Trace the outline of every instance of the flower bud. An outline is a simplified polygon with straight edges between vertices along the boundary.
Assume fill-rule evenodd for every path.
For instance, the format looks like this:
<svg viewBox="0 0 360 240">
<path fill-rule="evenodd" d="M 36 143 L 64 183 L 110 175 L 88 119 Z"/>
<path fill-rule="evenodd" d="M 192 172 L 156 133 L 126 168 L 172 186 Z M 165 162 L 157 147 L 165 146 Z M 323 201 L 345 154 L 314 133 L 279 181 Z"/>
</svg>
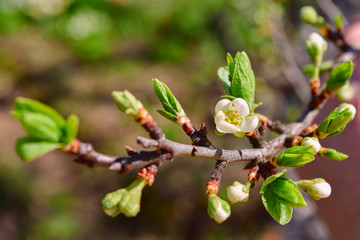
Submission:
<svg viewBox="0 0 360 240">
<path fill-rule="evenodd" d="M 221 198 L 214 194 L 212 194 L 209 196 L 208 203 L 208 208 L 207 210 L 210 217 L 214 219 L 217 223 L 221 223 L 223 222 L 230 216 L 231 212 L 230 205 L 225 201 L 221 199 Z"/>
<path fill-rule="evenodd" d="M 315 9 L 311 6 L 305 6 L 301 8 L 300 13 L 300 17 L 302 21 L 308 24 L 313 25 L 313 26 L 317 24 L 318 16 L 318 15 Z"/>
<path fill-rule="evenodd" d="M 347 103 L 343 103 L 341 104 L 340 104 L 337 110 L 337 113 L 340 113 L 346 110 L 346 109 L 350 109 L 348 110 L 350 111 L 352 115 L 351 116 L 351 120 L 353 120 L 355 116 L 356 112 L 356 109 L 354 105 Z"/>
<path fill-rule="evenodd" d="M 336 96 L 339 100 L 344 101 L 349 101 L 353 98 L 354 94 L 354 88 L 348 83 L 347 83 L 336 92 Z"/>
<path fill-rule="evenodd" d="M 249 194 L 249 186 L 247 185 L 242 184 L 236 181 L 233 184 L 226 189 L 227 195 L 228 198 L 231 203 L 241 202 L 245 202 L 248 200 Z"/>
<path fill-rule="evenodd" d="M 322 198 L 326 198 L 330 196 L 331 192 L 331 187 L 324 179 L 320 178 L 315 178 L 317 179 L 307 180 L 302 180 L 297 183 L 297 186 L 305 192 L 309 194 L 310 194 L 313 199 L 318 200 Z"/>
<path fill-rule="evenodd" d="M 122 198 L 127 191 L 126 189 L 119 189 L 119 190 L 109 193 L 108 193 L 102 201 L 102 207 L 105 213 L 109 216 L 114 217 L 121 213 L 121 212 L 118 206 L 119 203 Z"/>
<path fill-rule="evenodd" d="M 312 146 L 315 153 L 318 153 L 320 151 L 321 147 L 321 146 L 318 139 L 315 137 L 305 137 L 301 143 L 301 146 Z"/>
<path fill-rule="evenodd" d="M 140 203 L 141 199 L 142 191 L 145 186 L 147 182 L 143 177 L 138 178 L 130 185 L 125 189 L 120 189 L 114 192 L 110 193 L 106 195 L 102 202 L 103 209 L 107 215 L 114 217 L 121 213 L 125 214 L 128 217 L 133 217 L 137 215 L 140 210 Z"/>
<path fill-rule="evenodd" d="M 138 102 L 138 101 L 135 96 L 131 93 L 129 91 L 125 90 L 126 91 L 113 91 L 112 94 L 116 102 L 118 107 L 120 110 L 128 115 L 130 115 L 136 117 L 137 114 L 139 109 Z"/>
<path fill-rule="evenodd" d="M 338 107 L 331 112 L 321 123 L 316 130 L 315 134 L 316 136 L 317 137 L 321 139 L 329 136 L 333 136 L 338 134 L 342 132 L 350 121 L 354 119 L 356 112 L 356 108 L 352 105 L 347 103 L 343 103 Z"/>
<path fill-rule="evenodd" d="M 322 60 L 323 55 L 325 52 L 327 48 L 327 43 L 323 38 L 322 36 L 317 33 L 313 32 L 315 33 L 311 33 L 306 43 L 306 47 L 312 63 L 315 65 L 320 65 Z"/>
</svg>

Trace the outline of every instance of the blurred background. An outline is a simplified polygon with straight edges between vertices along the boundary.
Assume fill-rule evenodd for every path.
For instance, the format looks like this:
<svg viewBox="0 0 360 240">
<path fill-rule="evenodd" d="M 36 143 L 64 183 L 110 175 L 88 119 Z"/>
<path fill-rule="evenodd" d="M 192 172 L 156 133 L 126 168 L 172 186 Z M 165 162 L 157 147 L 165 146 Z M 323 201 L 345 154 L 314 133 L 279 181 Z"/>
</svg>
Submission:
<svg viewBox="0 0 360 240">
<path fill-rule="evenodd" d="M 360 214 L 359 161 L 360 121 L 358 116 L 341 135 L 322 142 L 323 146 L 335 148 L 352 156 L 342 163 L 322 158 L 300 169 L 300 175 L 305 178 L 323 177 L 333 186 L 332 197 L 313 203 L 301 213 L 295 212 L 292 223 L 283 227 L 272 220 L 261 203 L 258 186 L 251 193 L 249 203 L 233 205 L 231 217 L 220 226 L 207 216 L 205 187 L 215 164 L 213 160 L 178 158 L 162 166 L 152 187 L 146 187 L 143 193 L 141 211 L 136 218 L 117 217 L 111 219 L 101 210 L 101 201 L 105 194 L 128 185 L 136 176 L 136 171 L 121 175 L 103 168 L 89 168 L 73 163 L 73 157 L 60 152 L 50 153 L 31 163 L 23 163 L 13 150 L 16 139 L 25 134 L 20 124 L 9 115 L 15 97 L 21 96 L 37 99 L 55 108 L 65 116 L 75 112 L 80 118 L 79 139 L 93 144 L 99 152 L 116 155 L 125 155 L 124 144 L 139 149 L 136 143 L 136 135 L 147 136 L 143 130 L 118 110 L 111 96 L 111 91 L 128 89 L 141 100 L 170 139 L 186 143 L 190 143 L 182 130 L 156 113 L 160 104 L 152 90 L 152 78 L 157 78 L 166 83 L 178 98 L 195 126 L 199 127 L 203 121 L 207 124 L 210 139 L 216 146 L 231 149 L 250 147 L 246 139 L 240 140 L 232 136 L 215 137 L 213 118 L 214 106 L 224 92 L 216 70 L 226 64 L 226 53 L 234 54 L 238 51 L 247 51 L 257 78 L 256 100 L 264 103 L 257 111 L 274 119 L 293 121 L 309 101 L 307 78 L 301 73 L 300 66 L 310 63 L 303 44 L 313 29 L 301 23 L 298 18 L 300 7 L 311 4 L 327 19 L 332 18 L 342 11 L 347 19 L 346 40 L 354 46 L 360 44 L 360 24 L 357 17 L 360 12 L 360 2 L 356 0 L 295 0 L 151 0 L 0 0 L 0 239 L 88 239 L 92 240 L 103 239 L 258 239 L 262 240 L 293 239 L 323 239 L 346 240 L 360 239 Z M 223 176 L 221 194 L 234 180 L 245 181 L 248 176 L 240 162 L 227 167 Z M 359 60 L 351 84 L 359 92 Z M 325 59 L 334 59 L 339 52 L 330 44 Z M 332 99 L 319 119 L 326 116 L 339 102 Z M 358 93 L 352 103 L 359 107 Z M 313 222 L 319 218 L 320 224 Z"/>
</svg>

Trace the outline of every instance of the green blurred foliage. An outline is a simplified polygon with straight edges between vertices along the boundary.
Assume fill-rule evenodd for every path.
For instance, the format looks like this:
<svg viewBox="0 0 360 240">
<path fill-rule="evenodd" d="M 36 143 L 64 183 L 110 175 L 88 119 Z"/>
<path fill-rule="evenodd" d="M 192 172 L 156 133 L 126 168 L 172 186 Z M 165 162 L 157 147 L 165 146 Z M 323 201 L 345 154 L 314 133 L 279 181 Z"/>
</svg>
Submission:
<svg viewBox="0 0 360 240">
<path fill-rule="evenodd" d="M 224 92 L 216 73 L 218 68 L 226 64 L 226 53 L 234 54 L 238 51 L 247 51 L 257 80 L 256 102 L 273 103 L 259 107 L 271 116 L 272 111 L 283 108 L 280 94 L 276 94 L 284 81 L 279 66 L 279 54 L 271 38 L 276 28 L 272 20 L 281 18 L 289 5 L 289 1 L 259 0 L 234 1 L 228 0 L 155 0 L 151 1 L 139 0 L 0 0 L 0 133 L 0 207 L 2 211 L 0 218 L 0 239 L 226 239 L 261 239 L 266 235 L 267 221 L 271 220 L 262 206 L 256 188 L 245 206 L 234 206 L 231 220 L 219 226 L 206 214 L 207 201 L 204 191 L 214 163 L 208 160 L 179 158 L 161 168 L 152 187 L 145 188 L 140 212 L 136 218 L 117 217 L 109 218 L 102 212 L 101 201 L 105 194 L 128 185 L 135 177 L 136 171 L 120 176 L 103 168 L 90 169 L 70 162 L 74 158 L 58 152 L 49 154 L 31 163 L 25 164 L 15 155 L 14 148 L 15 139 L 24 135 L 19 124 L 8 115 L 16 96 L 24 96 L 39 100 L 53 107 L 66 117 L 75 112 L 80 118 L 79 140 L 93 143 L 98 151 L 110 154 L 125 155 L 124 144 L 138 148 L 135 142 L 136 136 L 145 134 L 132 120 L 118 111 L 111 95 L 112 90 L 130 90 L 143 103 L 170 139 L 188 143 L 188 139 L 179 128 L 156 113 L 161 107 L 152 89 L 151 78 L 157 78 L 167 84 L 180 102 L 189 117 L 197 128 L 203 121 L 208 125 L 209 137 L 218 147 L 235 148 L 244 147 L 248 143 L 235 143 L 233 136 L 214 137 L 213 108 Z M 244 180 L 247 174 L 239 174 L 242 164 L 235 164 L 227 170 L 223 178 L 223 189 L 235 180 Z M 268 86 L 264 78 L 275 80 Z"/>
</svg>

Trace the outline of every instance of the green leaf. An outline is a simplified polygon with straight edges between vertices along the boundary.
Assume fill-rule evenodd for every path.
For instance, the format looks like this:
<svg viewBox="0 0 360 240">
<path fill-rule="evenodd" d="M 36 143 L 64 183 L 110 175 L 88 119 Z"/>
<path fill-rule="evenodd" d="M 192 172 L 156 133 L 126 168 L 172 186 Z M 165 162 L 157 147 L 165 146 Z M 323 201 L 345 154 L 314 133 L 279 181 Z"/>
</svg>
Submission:
<svg viewBox="0 0 360 240">
<path fill-rule="evenodd" d="M 270 190 L 266 190 L 262 195 L 262 200 L 264 205 L 266 209 L 269 213 L 274 219 L 275 220 L 282 225 L 286 224 L 291 220 L 293 211 L 292 207 L 288 206 L 282 199 L 277 197 L 277 196 L 274 192 Z"/>
<path fill-rule="evenodd" d="M 177 115 L 174 115 L 168 112 L 161 110 L 157 110 L 157 112 L 169 120 L 175 122 L 176 116 Z"/>
<path fill-rule="evenodd" d="M 25 110 L 18 110 L 12 113 L 14 117 L 15 117 L 20 121 L 30 137 L 39 140 L 49 142 L 59 142 L 61 138 L 62 134 L 62 125 L 61 127 L 54 122 L 52 118 L 42 114 L 29 112 Z"/>
<path fill-rule="evenodd" d="M 287 149 L 283 152 L 277 157 L 277 162 L 279 165 L 279 167 L 300 167 L 314 160 L 316 158 L 314 157 L 315 153 L 312 146 L 295 146 L 288 149 Z"/>
<path fill-rule="evenodd" d="M 349 80 L 353 72 L 354 64 L 352 61 L 348 61 L 340 64 L 333 69 L 328 78 L 326 81 L 326 90 L 331 91 L 329 92 L 334 92 L 336 91 L 346 84 Z"/>
<path fill-rule="evenodd" d="M 156 79 L 153 79 L 153 87 L 156 94 L 165 110 L 166 111 L 176 116 L 177 114 L 183 110 L 182 107 L 178 101 L 174 96 L 170 90 L 165 84 L 160 81 Z"/>
<path fill-rule="evenodd" d="M 220 132 L 216 129 L 215 128 L 215 134 L 218 136 L 222 136 L 226 134 L 224 133 Z"/>
<path fill-rule="evenodd" d="M 24 161 L 30 161 L 46 153 L 61 147 L 65 145 L 64 144 L 58 143 L 46 142 L 38 141 L 29 137 L 19 138 L 16 144 L 16 151 L 19 155 Z"/>
<path fill-rule="evenodd" d="M 230 95 L 231 95 L 231 86 L 230 75 L 228 67 L 222 67 L 218 69 L 218 75 L 220 79 L 221 80 L 224 87 L 226 93 Z"/>
<path fill-rule="evenodd" d="M 79 118 L 75 115 L 73 114 L 69 116 L 65 125 L 64 132 L 64 136 L 63 142 L 67 144 L 71 143 L 76 137 L 77 135 L 79 123 Z"/>
<path fill-rule="evenodd" d="M 293 207 L 302 207 L 307 206 L 302 196 L 295 183 L 289 179 L 285 177 L 287 170 L 283 171 L 271 176 L 265 180 L 259 194 L 262 194 L 262 200 L 264 205 L 266 209 L 273 218 L 278 222 L 283 225 L 287 224 L 291 220 Z"/>
<path fill-rule="evenodd" d="M 284 200 L 289 203 L 287 205 L 291 207 L 302 207 L 306 206 L 305 200 L 303 198 L 295 183 L 291 180 L 284 177 L 280 177 L 271 183 L 268 187 L 269 188 L 273 191 L 274 191 L 276 195 Z"/>
<path fill-rule="evenodd" d="M 15 99 L 14 108 L 15 112 L 30 112 L 35 113 L 42 114 L 53 120 L 53 121 L 57 126 L 61 127 L 65 124 L 65 120 L 57 111 L 50 107 L 38 101 L 26 98 L 20 97 L 19 97 Z"/>
<path fill-rule="evenodd" d="M 235 63 L 233 74 L 229 66 L 229 70 L 232 74 L 231 87 L 231 95 L 235 97 L 239 97 L 244 99 L 248 104 L 251 111 L 254 103 L 255 89 L 255 77 L 251 67 L 250 61 L 248 57 L 245 52 L 241 52 L 236 54 L 234 61 L 234 65 Z"/>
</svg>

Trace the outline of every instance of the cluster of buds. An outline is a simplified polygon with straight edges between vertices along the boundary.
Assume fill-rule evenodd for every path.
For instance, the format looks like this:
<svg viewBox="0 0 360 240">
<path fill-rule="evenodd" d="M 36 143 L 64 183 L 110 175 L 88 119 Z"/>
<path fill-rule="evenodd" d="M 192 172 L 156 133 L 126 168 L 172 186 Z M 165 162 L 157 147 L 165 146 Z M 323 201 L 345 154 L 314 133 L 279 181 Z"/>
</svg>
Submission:
<svg viewBox="0 0 360 240">
<path fill-rule="evenodd" d="M 114 217 L 122 213 L 128 217 L 135 217 L 140 210 L 140 206 L 142 191 L 145 186 L 146 186 L 147 182 L 146 178 L 139 177 L 130 185 L 126 188 L 123 188 L 113 192 L 107 194 L 102 201 L 102 206 L 105 213 L 110 216 Z"/>
</svg>

